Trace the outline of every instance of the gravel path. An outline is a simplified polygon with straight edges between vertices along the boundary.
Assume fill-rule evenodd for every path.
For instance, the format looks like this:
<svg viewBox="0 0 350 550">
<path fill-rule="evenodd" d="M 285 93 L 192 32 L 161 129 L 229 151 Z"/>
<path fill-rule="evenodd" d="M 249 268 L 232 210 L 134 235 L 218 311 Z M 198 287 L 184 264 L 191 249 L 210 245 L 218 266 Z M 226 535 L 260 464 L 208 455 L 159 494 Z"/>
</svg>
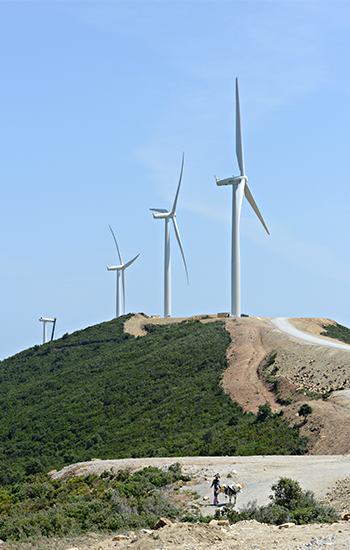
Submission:
<svg viewBox="0 0 350 550">
<path fill-rule="evenodd" d="M 69 477 L 73 475 L 87 475 L 91 473 L 100 474 L 106 470 L 110 470 L 116 473 L 119 469 L 127 469 L 134 471 L 148 466 L 165 467 L 176 462 L 182 463 L 184 473 L 190 474 L 193 479 L 190 487 L 184 487 L 185 490 L 190 490 L 198 494 L 200 498 L 194 498 L 193 503 L 199 506 L 203 515 L 213 515 L 215 509 L 212 505 L 212 490 L 210 486 L 212 479 L 216 473 L 220 473 L 222 483 L 242 482 L 244 486 L 242 493 L 238 496 L 236 509 L 240 510 L 243 506 L 255 500 L 259 506 L 267 504 L 271 493 L 271 485 L 281 477 L 289 477 L 298 481 L 303 490 L 312 490 L 317 497 L 324 497 L 335 484 L 337 480 L 348 477 L 350 470 L 350 455 L 325 455 L 317 456 L 264 456 L 242 457 L 210 457 L 146 458 L 111 460 L 98 460 L 70 465 L 51 475 L 54 479 Z M 221 504 L 225 503 L 224 496 L 220 495 Z"/>
</svg>

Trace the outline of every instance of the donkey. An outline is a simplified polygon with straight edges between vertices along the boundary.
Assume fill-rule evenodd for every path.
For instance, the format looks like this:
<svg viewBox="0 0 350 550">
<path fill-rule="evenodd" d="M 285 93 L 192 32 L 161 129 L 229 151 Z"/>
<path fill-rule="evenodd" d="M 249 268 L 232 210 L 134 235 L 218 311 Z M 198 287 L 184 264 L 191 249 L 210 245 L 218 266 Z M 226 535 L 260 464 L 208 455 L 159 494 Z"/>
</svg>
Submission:
<svg viewBox="0 0 350 550">
<path fill-rule="evenodd" d="M 227 496 L 229 500 L 229 504 L 231 504 L 232 498 L 234 499 L 234 505 L 236 504 L 237 496 L 242 490 L 243 488 L 243 484 L 239 482 L 229 485 L 223 484 L 221 487 L 221 493 L 222 491 L 227 499 Z"/>
</svg>

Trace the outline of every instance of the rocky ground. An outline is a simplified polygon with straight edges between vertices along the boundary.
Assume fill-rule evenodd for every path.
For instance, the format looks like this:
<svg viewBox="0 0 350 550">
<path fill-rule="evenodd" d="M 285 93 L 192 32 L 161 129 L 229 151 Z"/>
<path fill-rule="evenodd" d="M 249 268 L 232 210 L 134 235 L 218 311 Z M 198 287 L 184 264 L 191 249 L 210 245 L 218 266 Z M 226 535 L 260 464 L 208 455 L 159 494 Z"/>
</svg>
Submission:
<svg viewBox="0 0 350 550">
<path fill-rule="evenodd" d="M 278 527 L 259 523 L 253 520 L 240 522 L 230 526 L 224 526 L 203 524 L 174 524 L 155 531 L 142 531 L 138 533 L 128 533 L 122 536 L 114 535 L 99 535 L 92 533 L 72 539 L 43 541 L 33 544 L 5 544 L 0 547 L 5 550 L 121 550 L 215 550 L 350 550 L 350 523 L 342 521 L 331 525 L 328 524 Z"/>
</svg>

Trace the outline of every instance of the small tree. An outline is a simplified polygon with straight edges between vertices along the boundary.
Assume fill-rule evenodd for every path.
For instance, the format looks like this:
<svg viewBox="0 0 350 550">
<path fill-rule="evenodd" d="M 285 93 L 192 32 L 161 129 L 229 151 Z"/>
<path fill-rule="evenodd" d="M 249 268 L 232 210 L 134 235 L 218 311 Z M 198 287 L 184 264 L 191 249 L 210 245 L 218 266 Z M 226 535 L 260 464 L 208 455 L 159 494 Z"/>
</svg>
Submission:
<svg viewBox="0 0 350 550">
<path fill-rule="evenodd" d="M 266 403 L 263 405 L 259 405 L 258 410 L 257 416 L 257 420 L 258 422 L 262 422 L 271 417 L 272 415 L 271 405 L 267 400 Z"/>
<path fill-rule="evenodd" d="M 304 421 L 303 423 L 304 425 L 307 421 L 307 416 L 313 412 L 313 410 L 311 406 L 305 403 L 299 408 L 298 412 L 299 416 L 300 416 L 304 417 Z"/>
<path fill-rule="evenodd" d="M 269 497 L 275 505 L 281 506 L 290 510 L 298 504 L 302 498 L 303 492 L 300 485 L 298 481 L 288 478 L 280 478 L 276 484 L 273 484 L 271 488 L 275 495 Z"/>
</svg>

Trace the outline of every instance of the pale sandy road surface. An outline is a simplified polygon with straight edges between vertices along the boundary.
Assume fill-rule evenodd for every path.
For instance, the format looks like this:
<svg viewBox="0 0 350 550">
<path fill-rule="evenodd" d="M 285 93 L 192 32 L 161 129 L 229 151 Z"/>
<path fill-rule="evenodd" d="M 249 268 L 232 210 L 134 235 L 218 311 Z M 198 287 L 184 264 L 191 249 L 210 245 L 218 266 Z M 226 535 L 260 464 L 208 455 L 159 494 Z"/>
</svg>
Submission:
<svg viewBox="0 0 350 550">
<path fill-rule="evenodd" d="M 304 490 L 312 490 L 317 497 L 324 497 L 337 480 L 350 476 L 350 455 L 327 455 L 321 456 L 305 455 L 303 456 L 264 456 L 242 457 L 213 457 L 143 458 L 112 460 L 97 460 L 71 465 L 52 475 L 53 479 L 69 477 L 73 475 L 87 475 L 91 473 L 100 474 L 105 471 L 111 471 L 115 473 L 122 469 L 128 469 L 132 472 L 148 466 L 165 467 L 176 462 L 182 463 L 183 471 L 192 477 L 191 487 L 183 487 L 197 493 L 201 496 L 193 501 L 200 507 L 202 514 L 214 515 L 215 509 L 211 504 L 212 494 L 210 487 L 212 479 L 216 473 L 220 473 L 222 483 L 231 483 L 238 480 L 243 483 L 244 489 L 237 499 L 236 509 L 239 510 L 249 502 L 256 501 L 258 505 L 264 505 L 268 503 L 271 492 L 271 485 L 281 477 L 289 477 L 298 481 Z M 221 504 L 225 503 L 225 499 L 221 495 Z M 203 497 L 210 497 L 210 501 L 203 500 Z"/>
<path fill-rule="evenodd" d="M 323 346 L 328 347 L 340 349 L 350 352 L 350 345 L 339 342 L 326 337 L 318 336 L 311 335 L 311 334 L 300 330 L 293 325 L 291 319 L 282 317 L 272 319 L 269 321 L 281 331 L 286 333 L 296 338 L 309 343 Z"/>
</svg>

